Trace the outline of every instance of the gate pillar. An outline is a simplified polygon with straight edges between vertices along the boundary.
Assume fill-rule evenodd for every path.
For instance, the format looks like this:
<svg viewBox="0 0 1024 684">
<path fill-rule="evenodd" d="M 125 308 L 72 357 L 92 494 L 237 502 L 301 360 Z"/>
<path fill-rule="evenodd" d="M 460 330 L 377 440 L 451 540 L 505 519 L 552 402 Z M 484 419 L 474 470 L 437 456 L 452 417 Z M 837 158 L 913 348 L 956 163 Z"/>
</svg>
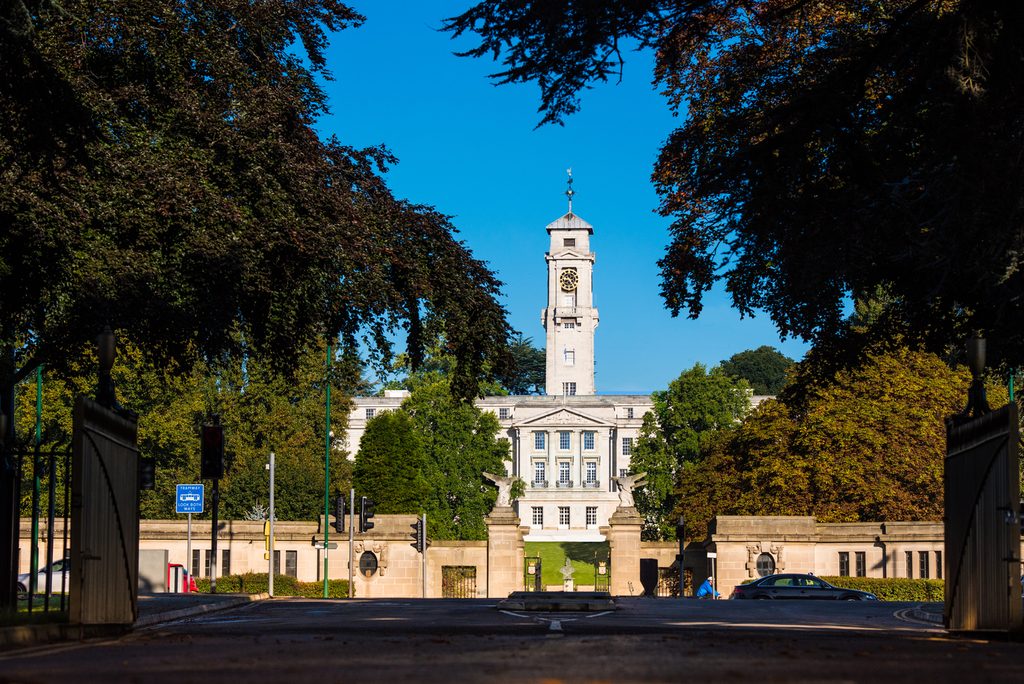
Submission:
<svg viewBox="0 0 1024 684">
<path fill-rule="evenodd" d="M 487 558 L 487 580 L 486 597 L 491 598 L 506 598 L 511 592 L 523 590 L 524 544 L 524 533 L 520 525 L 520 519 L 511 506 L 496 506 L 485 519 L 488 531 Z"/>
<path fill-rule="evenodd" d="M 642 591 L 640 580 L 640 544 L 643 519 L 633 506 L 626 507 L 620 506 L 610 518 L 607 532 L 603 529 L 610 545 L 610 563 L 611 567 L 610 592 L 613 596 L 639 595 Z"/>
</svg>

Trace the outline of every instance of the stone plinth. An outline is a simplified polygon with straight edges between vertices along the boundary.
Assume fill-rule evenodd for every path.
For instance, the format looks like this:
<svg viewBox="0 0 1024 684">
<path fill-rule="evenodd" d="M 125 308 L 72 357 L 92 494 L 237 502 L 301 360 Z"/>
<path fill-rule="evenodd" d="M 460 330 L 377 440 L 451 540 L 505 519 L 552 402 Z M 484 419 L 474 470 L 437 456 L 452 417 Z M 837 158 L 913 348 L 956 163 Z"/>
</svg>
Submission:
<svg viewBox="0 0 1024 684">
<path fill-rule="evenodd" d="M 519 518 L 511 507 L 495 507 L 485 519 L 488 530 L 487 563 L 487 597 L 492 598 L 505 598 L 515 591 L 523 590 L 524 542 Z"/>
<path fill-rule="evenodd" d="M 640 595 L 643 591 L 640 581 L 640 544 L 643 519 L 634 507 L 624 508 L 620 506 L 610 518 L 606 534 L 610 548 L 611 573 L 610 582 L 610 593 L 614 596 Z"/>
</svg>

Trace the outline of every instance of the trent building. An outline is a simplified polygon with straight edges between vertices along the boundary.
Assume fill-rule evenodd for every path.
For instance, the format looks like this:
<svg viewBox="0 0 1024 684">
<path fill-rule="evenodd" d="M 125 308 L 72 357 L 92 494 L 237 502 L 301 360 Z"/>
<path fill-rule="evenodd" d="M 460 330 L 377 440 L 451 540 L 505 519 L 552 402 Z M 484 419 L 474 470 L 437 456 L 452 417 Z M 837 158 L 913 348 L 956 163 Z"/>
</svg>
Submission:
<svg viewBox="0 0 1024 684">
<path fill-rule="evenodd" d="M 495 414 L 510 445 L 506 470 L 526 482 L 525 495 L 514 504 L 523 526 L 530 527 L 525 541 L 563 541 L 596 542 L 605 540 L 601 532 L 620 501 L 613 478 L 628 473 L 632 451 L 645 413 L 653 407 L 649 395 L 598 395 L 595 383 L 595 335 L 600 319 L 594 296 L 596 254 L 591 250 L 592 226 L 572 211 L 571 179 L 568 212 L 546 226 L 550 245 L 545 257 L 547 273 L 547 302 L 540 315 L 546 342 L 546 395 L 484 397 L 474 402 L 478 408 Z M 397 409 L 408 394 L 403 391 L 388 391 L 384 397 L 357 397 L 350 415 L 347 442 L 351 453 L 355 453 L 367 422 L 380 412 Z"/>
</svg>

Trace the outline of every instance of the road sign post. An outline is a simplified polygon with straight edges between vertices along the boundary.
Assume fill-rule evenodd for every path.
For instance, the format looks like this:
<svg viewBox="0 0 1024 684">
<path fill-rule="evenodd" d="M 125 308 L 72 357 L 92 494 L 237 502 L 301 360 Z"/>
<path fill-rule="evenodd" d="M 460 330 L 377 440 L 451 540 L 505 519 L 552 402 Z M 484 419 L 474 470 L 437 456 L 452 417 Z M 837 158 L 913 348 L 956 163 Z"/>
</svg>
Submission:
<svg viewBox="0 0 1024 684">
<path fill-rule="evenodd" d="M 191 525 L 193 513 L 202 513 L 204 509 L 204 484 L 177 484 L 176 489 L 176 514 L 188 514 L 186 557 L 185 565 L 191 577 L 192 572 L 191 555 Z"/>
</svg>

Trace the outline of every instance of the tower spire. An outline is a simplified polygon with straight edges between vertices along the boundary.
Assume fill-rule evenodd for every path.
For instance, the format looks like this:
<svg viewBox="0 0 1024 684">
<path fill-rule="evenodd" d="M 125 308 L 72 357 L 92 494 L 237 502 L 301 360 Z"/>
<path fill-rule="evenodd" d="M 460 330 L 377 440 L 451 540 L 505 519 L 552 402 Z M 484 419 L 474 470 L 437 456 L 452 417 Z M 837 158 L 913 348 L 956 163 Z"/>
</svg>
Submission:
<svg viewBox="0 0 1024 684">
<path fill-rule="evenodd" d="M 564 194 L 568 197 L 568 213 L 572 215 L 572 207 L 573 197 L 576 193 L 573 189 L 573 182 L 572 171 L 571 167 L 567 169 L 568 180 L 567 181 L 567 189 Z"/>
</svg>

